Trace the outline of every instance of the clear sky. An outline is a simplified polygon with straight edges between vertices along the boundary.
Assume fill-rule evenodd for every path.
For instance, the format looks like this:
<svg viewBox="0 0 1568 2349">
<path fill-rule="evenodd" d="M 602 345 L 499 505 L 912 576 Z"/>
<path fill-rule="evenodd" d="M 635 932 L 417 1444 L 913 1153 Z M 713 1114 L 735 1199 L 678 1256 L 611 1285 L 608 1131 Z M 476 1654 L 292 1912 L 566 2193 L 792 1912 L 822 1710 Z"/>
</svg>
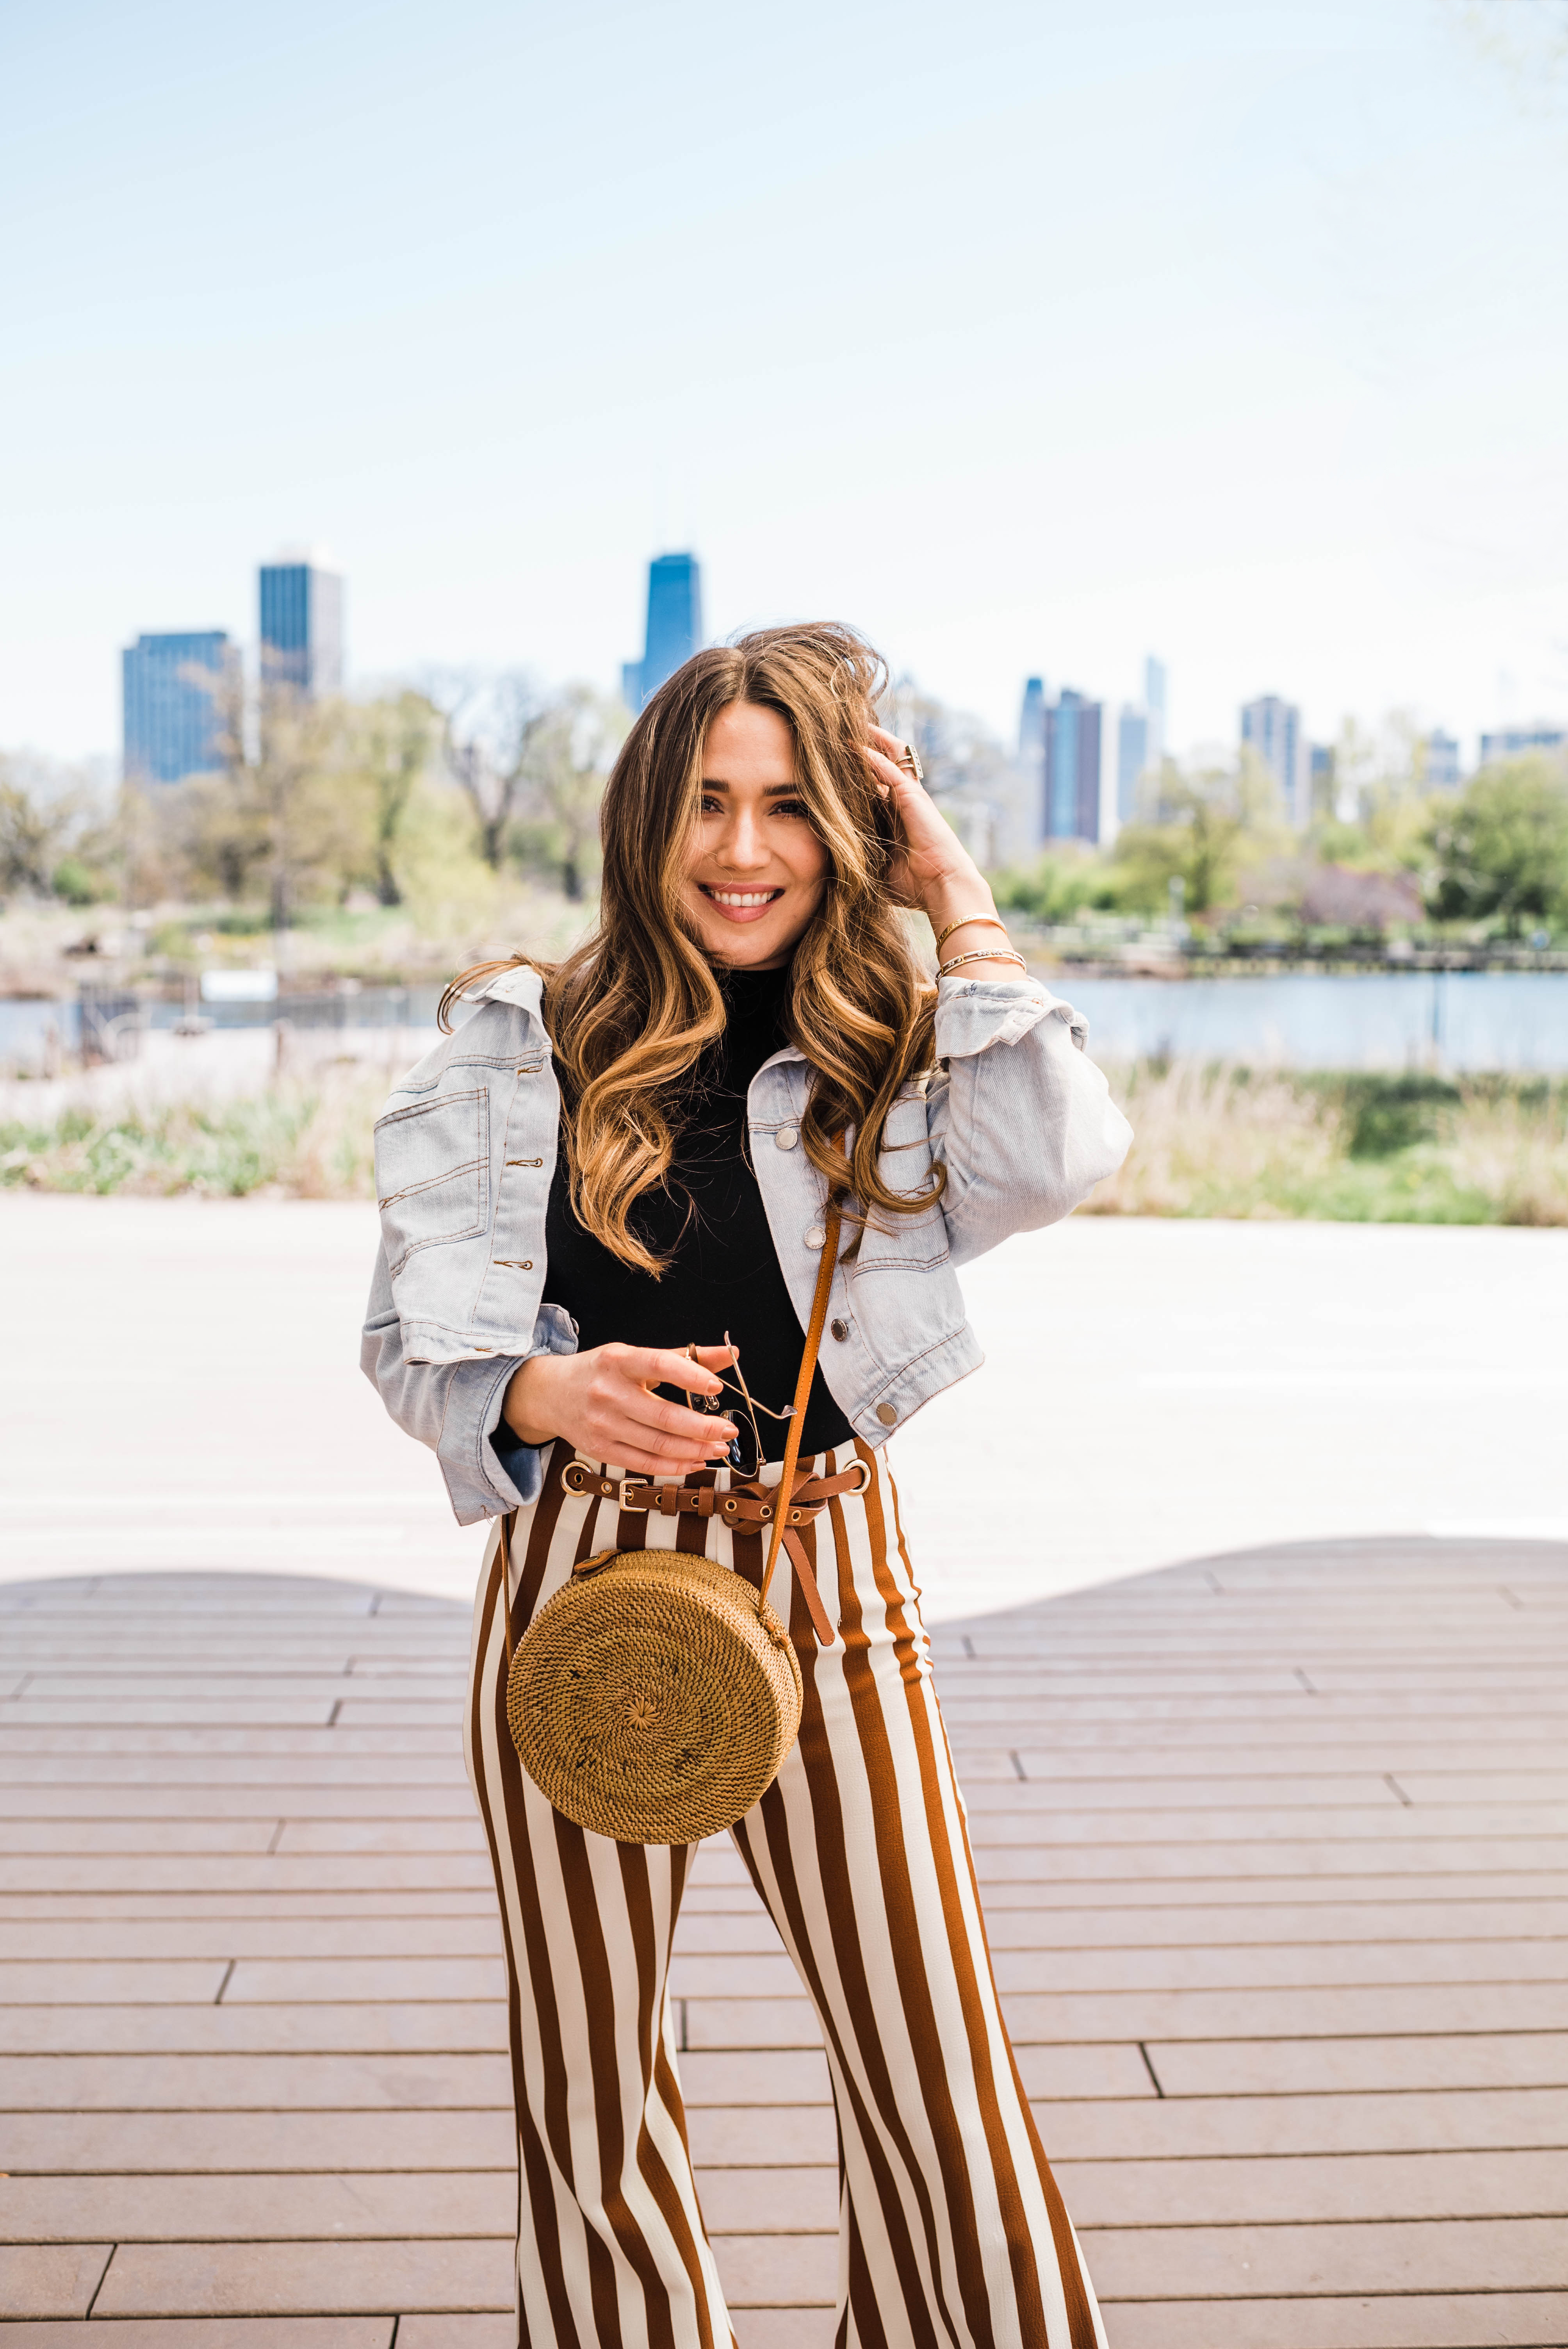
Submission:
<svg viewBox="0 0 1568 2349">
<path fill-rule="evenodd" d="M 1231 738 L 1240 700 L 1271 689 L 1301 700 L 1315 735 L 1400 704 L 1466 735 L 1501 717 L 1568 710 L 1568 89 L 1535 55 L 1522 69 L 1482 47 L 1460 0 L 798 0 L 788 9 L 709 1 L 281 0 L 242 10 L 188 0 L 57 0 L 0 11 L 0 741 L 74 756 L 119 743 L 119 648 L 139 630 L 220 626 L 254 636 L 256 563 L 286 543 L 324 543 L 346 575 L 349 660 L 360 683 L 438 662 L 514 663 L 609 683 L 639 650 L 646 557 L 689 543 L 704 559 L 709 629 L 803 615 L 850 618 L 927 688 L 1011 730 L 1026 672 L 1115 698 L 1136 689 L 1146 649 L 1169 662 L 1176 740 Z M 1488 0 L 1491 23 L 1542 24 L 1557 0 Z"/>
</svg>

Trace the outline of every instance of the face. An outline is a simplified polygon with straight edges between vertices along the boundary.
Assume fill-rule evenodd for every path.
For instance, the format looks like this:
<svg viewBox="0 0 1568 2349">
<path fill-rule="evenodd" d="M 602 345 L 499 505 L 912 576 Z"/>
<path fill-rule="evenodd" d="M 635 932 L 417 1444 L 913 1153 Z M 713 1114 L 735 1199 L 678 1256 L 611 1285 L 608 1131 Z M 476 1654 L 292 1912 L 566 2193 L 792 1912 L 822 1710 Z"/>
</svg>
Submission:
<svg viewBox="0 0 1568 2349">
<path fill-rule="evenodd" d="M 707 730 L 699 814 L 690 839 L 685 897 L 706 950 L 717 960 L 741 968 L 764 968 L 783 965 L 821 903 L 830 862 L 796 787 L 794 739 L 783 719 L 770 709 L 742 702 L 724 710 Z"/>
</svg>

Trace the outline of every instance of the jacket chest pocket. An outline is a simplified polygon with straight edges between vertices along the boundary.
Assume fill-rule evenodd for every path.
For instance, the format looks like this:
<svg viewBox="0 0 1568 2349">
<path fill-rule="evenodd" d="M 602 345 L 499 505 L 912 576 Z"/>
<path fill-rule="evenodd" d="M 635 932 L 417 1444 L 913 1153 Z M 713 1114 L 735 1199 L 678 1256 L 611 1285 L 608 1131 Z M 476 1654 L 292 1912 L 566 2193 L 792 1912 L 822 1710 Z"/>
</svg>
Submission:
<svg viewBox="0 0 1568 2349">
<path fill-rule="evenodd" d="M 903 1269 L 919 1271 L 946 1261 L 949 1252 L 947 1231 L 940 1199 L 931 1199 L 918 1214 L 896 1216 L 883 1213 L 871 1219 L 851 1264 L 851 1273 Z M 911 1090 L 898 1097 L 888 1114 L 881 1159 L 881 1174 L 893 1190 L 911 1198 L 929 1195 L 934 1168 L 923 1096 Z"/>
<path fill-rule="evenodd" d="M 483 1087 L 443 1096 L 383 1115 L 375 1127 L 377 1184 L 389 1275 L 394 1280 L 414 1253 L 426 1247 L 478 1237 L 489 1228 L 490 1124 L 488 1092 Z"/>
</svg>

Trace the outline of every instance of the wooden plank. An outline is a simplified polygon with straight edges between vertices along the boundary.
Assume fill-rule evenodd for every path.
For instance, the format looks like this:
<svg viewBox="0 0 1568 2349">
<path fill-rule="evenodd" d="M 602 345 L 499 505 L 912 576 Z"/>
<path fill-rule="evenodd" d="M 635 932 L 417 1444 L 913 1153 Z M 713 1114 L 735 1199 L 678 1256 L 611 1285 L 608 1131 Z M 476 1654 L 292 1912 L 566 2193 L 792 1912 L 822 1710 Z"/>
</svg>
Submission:
<svg viewBox="0 0 1568 2349">
<path fill-rule="evenodd" d="M 503 2052 L 507 2045 L 505 2003 L 499 1998 L 485 2001 L 255 2005 L 205 2004 L 91 2007 L 21 2006 L 8 2010 L 4 2023 L 7 2051 L 14 2054 L 266 2054 Z"/>
<path fill-rule="evenodd" d="M 1003 1952 L 1057 1953 L 1068 1966 L 1076 1950 L 1114 1951 L 1122 1962 L 1135 1963 L 1145 1949 L 1203 1951 L 1214 1962 L 1243 1963 L 1243 1949 L 1259 1955 L 1271 1949 L 1303 1950 L 1332 1944 L 1367 1953 L 1379 1965 L 1398 1966 L 1406 1944 L 1415 1952 L 1449 1947 L 1475 1953 L 1496 1946 L 1498 1965 L 1530 1966 L 1541 1952 L 1551 1964 L 1568 1938 L 1568 1902 L 1551 1900 L 1424 1899 L 1287 1900 L 1245 1905 L 1245 1896 L 1228 1905 L 1216 1901 L 1074 1908 L 1006 1900 L 994 1892 L 987 1908 L 987 1933 L 1001 1974 Z M 687 1947 L 685 1918 L 675 1947 Z M 712 1920 L 705 1918 L 700 1928 L 704 1948 Z"/>
<path fill-rule="evenodd" d="M 12 1858 L 0 1862 L 0 1890 L 83 1893 L 182 1889 L 294 1892 L 310 1891 L 443 1889 L 489 1889 L 493 1896 L 493 1878 L 486 1853 L 448 1854 L 436 1852 L 423 1855 L 275 1855 L 255 1857 L 202 1857 L 185 1862 L 168 1856 L 96 1857 Z"/>
<path fill-rule="evenodd" d="M 510 2242 L 516 2219 L 516 2187 L 505 2171 L 443 2171 L 433 2172 L 304 2172 L 216 2176 L 29 2177 L 0 2179 L 0 2230 L 10 2241 L 73 2242 L 97 2232 L 117 2241 L 214 2242 L 278 2240 L 297 2241 L 497 2236 Z M 830 2223 L 836 2224 L 836 2172 L 830 2172 Z M 822 2173 L 800 2170 L 781 2175 L 813 2179 Z"/>
<path fill-rule="evenodd" d="M 436 1782 L 388 1784 L 380 1773 L 364 1785 L 283 1781 L 274 1776 L 239 1785 L 219 1782 L 205 1773 L 206 1784 L 133 1784 L 118 1773 L 116 1784 L 41 1785 L 34 1775 L 26 1787 L 6 1787 L 0 1798 L 0 1816 L 11 1822 L 85 1822 L 268 1818 L 315 1819 L 380 1818 L 402 1821 L 436 1818 L 468 1823 L 474 1816 L 473 1799 L 465 1781 L 455 1774 Z"/>
<path fill-rule="evenodd" d="M 510 2072 L 501 2055 L 428 2053 L 418 2055 L 291 2054 L 51 2057 L 0 2056 L 0 2111 L 97 2110 L 181 2113 L 195 2110 L 363 2109 L 385 2112 L 511 2106 Z"/>
<path fill-rule="evenodd" d="M 85 2318 L 114 2248 L 108 2242 L 83 2242 L 62 2245 L 0 2244 L 0 2320 L 10 2322 L 23 2318 Z"/>
<path fill-rule="evenodd" d="M 728 2304 L 738 2312 L 756 2307 L 831 2309 L 836 2299 L 838 2263 L 837 2232 L 829 2234 L 733 2234 L 715 2240 L 715 2257 Z"/>
<path fill-rule="evenodd" d="M 161 1959 L 367 1958 L 472 1957 L 500 1955 L 501 1943 L 499 1918 L 492 1914 L 311 1915 L 292 1919 L 266 1915 L 136 1917 L 100 1915 L 85 1919 L 0 1919 L 0 1963 L 19 1959 Z"/>
<path fill-rule="evenodd" d="M 1503 2282 L 1515 2291 L 1568 2292 L 1568 2230 L 1558 2219 L 1450 2219 L 1362 2225 L 1224 2225 L 1085 2230 L 1089 2266 L 1108 2301 L 1125 2299 L 1207 2299 L 1393 2293 L 1493 2292 Z"/>
<path fill-rule="evenodd" d="M 509 2104 L 486 2109 L 403 2109 L 396 2127 L 388 2127 L 384 2106 L 347 2111 L 322 2109 L 189 2112 L 151 2110 L 8 2113 L 4 2122 L 6 2156 L 14 2176 L 24 2172 L 111 2175 L 136 2172 L 203 2173 L 334 2169 L 367 2170 L 501 2169 L 515 2180 L 517 2154 L 513 2116 Z"/>
<path fill-rule="evenodd" d="M 0 1854 L 60 1853 L 106 1854 L 119 1857 L 170 1854 L 266 1854 L 283 1823 L 275 1815 L 254 1819 L 124 1818 L 99 1822 L 87 1819 L 0 1820 Z"/>
<path fill-rule="evenodd" d="M 6 2349 L 101 2349 L 106 2341 L 112 2349 L 392 2349 L 394 2321 L 382 2317 L 312 2318 L 296 2316 L 282 2320 L 244 2318 L 124 2320 L 110 2332 L 96 2322 L 23 2322 L 13 2325 L 6 2334 Z M 501 2337 L 495 2349 L 514 2349 L 515 2327 L 512 2344 Z M 406 2344 L 411 2337 L 406 2325 L 397 2337 Z M 481 2319 L 482 2323 L 504 2323 L 509 2320 Z M 472 2349 L 481 2349 L 476 2335 Z"/>
<path fill-rule="evenodd" d="M 772 2107 L 762 2114 L 747 2106 L 695 2107 L 688 2115 L 688 2137 L 693 2161 L 701 2180 L 712 2174 L 786 2164 L 807 2166 L 830 2165 L 837 2160 L 837 2138 L 832 2112 L 826 2105 Z"/>
<path fill-rule="evenodd" d="M 1568 2101 L 1557 2086 L 1516 2089 L 1313 2093 L 1171 2097 L 1144 2106 L 1062 2101 L 1036 2103 L 1036 2118 L 1053 2159 L 1115 2162 L 1150 2159 L 1171 2164 L 1202 2158 L 1258 2160 L 1300 2156 L 1546 2148 L 1556 2151 L 1568 2147 Z"/>
<path fill-rule="evenodd" d="M 1002 1999 L 1009 2031 L 1019 2048 L 1040 2043 L 1124 2039 L 1171 2046 L 1222 2040 L 1289 2041 L 1307 2061 L 1321 2042 L 1371 2038 L 1386 2044 L 1452 2034 L 1513 2035 L 1541 2049 L 1553 2033 L 1568 2052 L 1568 1984 L 1557 1982 L 1520 1984 L 1417 1984 L 1402 1986 L 1224 1990 L 1128 1991 L 1099 1995 L 1017 1993 Z"/>
<path fill-rule="evenodd" d="M 109 1728 L 77 1724 L 67 1730 L 10 1717 L 0 1708 L 0 1759 L 14 1767 L 36 1756 L 68 1763 L 127 1755 L 141 1758 L 211 1760 L 225 1756 L 374 1756 L 394 1762 L 418 1755 L 449 1758 L 461 1769 L 461 1731 L 458 1723 L 351 1728 L 342 1723 L 283 1726 L 182 1725 L 179 1721 Z"/>
<path fill-rule="evenodd" d="M 1325 2095 L 1351 2090 L 1568 2086 L 1568 2034 L 1474 2033 L 1464 2035 L 1185 2043 L 1167 2042 L 1149 2045 L 1149 2058 L 1166 2096 L 1287 2095 L 1311 2089 Z"/>
<path fill-rule="evenodd" d="M 1441 2151 L 1273 2158 L 1251 2160 L 1111 2158 L 1088 2163 L 1057 2158 L 1057 2176 L 1078 2227 L 1200 2227 L 1222 2216 L 1225 2225 L 1381 2221 L 1522 2216 L 1563 2218 L 1568 2211 L 1568 2148 L 1546 2150 Z"/>
<path fill-rule="evenodd" d="M 30 2005 L 38 2002 L 99 2006 L 113 2001 L 134 2006 L 188 2003 L 212 2004 L 222 1989 L 227 1966 L 216 1961 L 124 1963 L 111 1961 L 88 1962 L 11 1961 L 0 1965 L 0 2004 Z"/>
<path fill-rule="evenodd" d="M 1115 2305 L 1111 2319 L 1115 2349 L 1499 2349 L 1505 2344 L 1546 2349 L 1568 2340 L 1568 2294 L 1491 2290 L 1474 2294 L 1346 2296 L 1323 2300 L 1295 2297 L 1273 2302 L 1255 2299 L 1122 2302 Z"/>
<path fill-rule="evenodd" d="M 252 2002 L 469 2001 L 505 1998 L 505 1971 L 499 1953 L 491 1957 L 443 1956 L 372 1959 L 259 1959 L 240 1961 L 224 1993 L 224 2003 L 238 2006 Z"/>
<path fill-rule="evenodd" d="M 514 2297 L 511 2244 L 492 2239 L 320 2243 L 280 2241 L 214 2245 L 134 2244 L 119 2248 L 97 2300 L 95 2320 L 191 2314 L 397 2313 L 408 2310 L 510 2311 Z"/>
</svg>

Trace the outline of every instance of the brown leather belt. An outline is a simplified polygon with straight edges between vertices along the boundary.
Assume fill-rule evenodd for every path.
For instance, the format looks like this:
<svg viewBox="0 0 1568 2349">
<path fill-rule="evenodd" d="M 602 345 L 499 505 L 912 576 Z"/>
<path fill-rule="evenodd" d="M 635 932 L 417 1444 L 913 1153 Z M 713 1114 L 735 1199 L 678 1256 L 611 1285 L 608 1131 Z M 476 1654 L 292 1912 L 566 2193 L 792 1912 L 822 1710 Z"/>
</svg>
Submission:
<svg viewBox="0 0 1568 2349">
<path fill-rule="evenodd" d="M 779 1503 L 779 1488 L 753 1482 L 727 1487 L 679 1485 L 631 1476 L 618 1478 L 596 1473 L 582 1460 L 571 1460 L 561 1470 L 561 1484 L 567 1494 L 614 1501 L 621 1509 L 631 1512 L 716 1518 L 737 1528 L 754 1533 L 771 1524 Z M 817 1635 L 822 1646 L 834 1644 L 835 1629 L 826 1611 L 811 1566 L 796 1528 L 815 1519 L 831 1498 L 865 1492 L 875 1475 L 869 1463 L 859 1459 L 848 1469 L 822 1478 L 807 1474 L 791 1485 L 782 1537 Z"/>
</svg>

